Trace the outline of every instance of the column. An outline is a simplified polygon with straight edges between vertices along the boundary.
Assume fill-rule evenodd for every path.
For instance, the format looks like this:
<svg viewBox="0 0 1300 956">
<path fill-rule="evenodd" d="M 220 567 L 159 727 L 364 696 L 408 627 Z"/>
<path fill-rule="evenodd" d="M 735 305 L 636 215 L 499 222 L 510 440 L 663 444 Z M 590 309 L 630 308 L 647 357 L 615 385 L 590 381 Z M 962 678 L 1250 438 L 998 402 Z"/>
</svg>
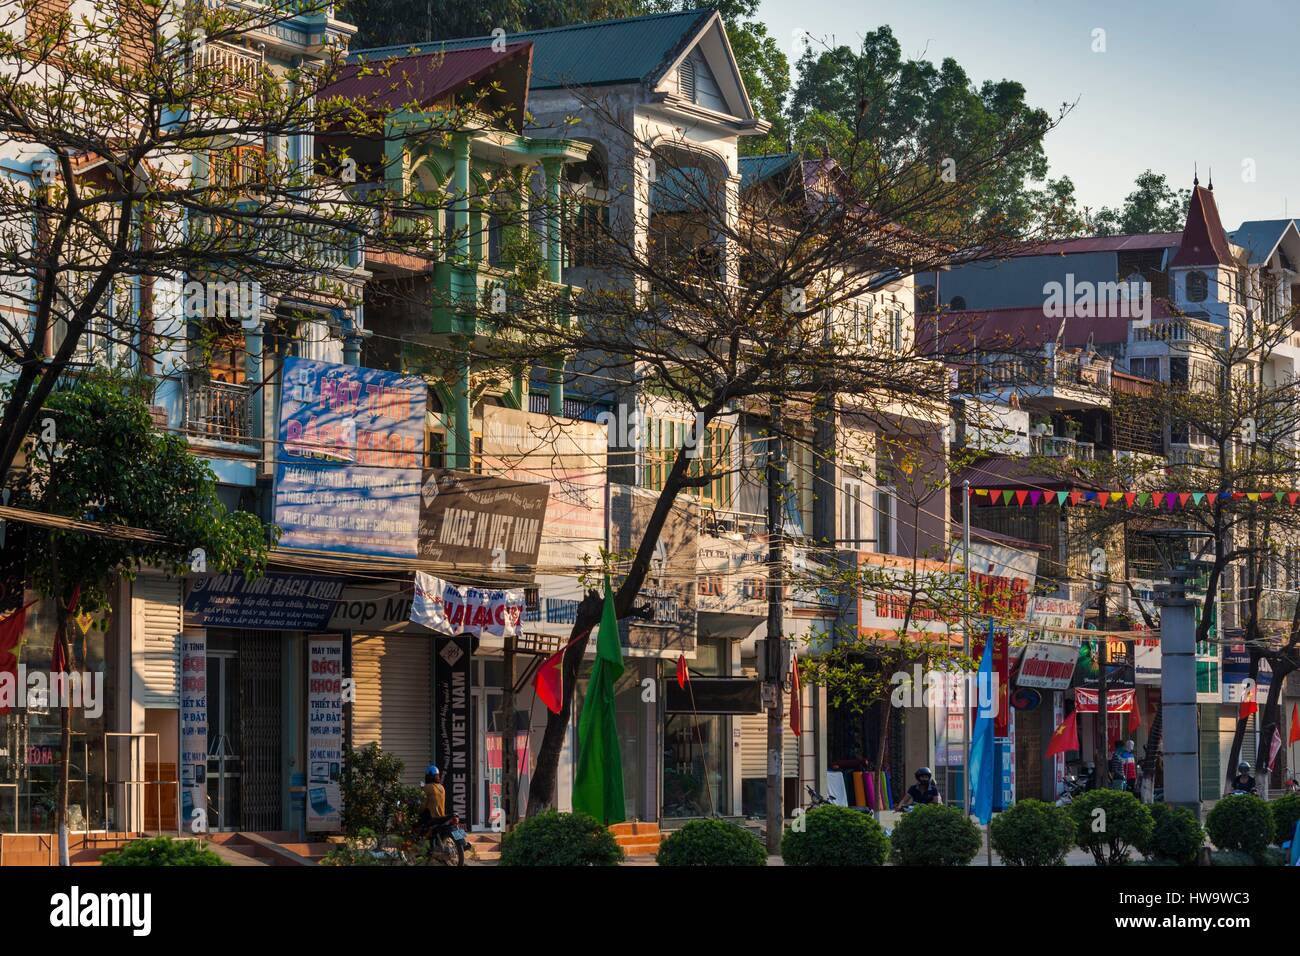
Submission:
<svg viewBox="0 0 1300 956">
<path fill-rule="evenodd" d="M 1195 610 L 1193 602 L 1185 596 L 1186 577 L 1176 569 L 1169 584 L 1158 587 L 1157 602 L 1161 609 L 1161 661 L 1164 786 L 1165 801 L 1170 805 L 1188 807 L 1200 817 L 1200 785 L 1196 703 Z"/>
<path fill-rule="evenodd" d="M 258 445 L 266 454 L 264 421 L 266 395 L 263 386 L 263 341 L 265 324 L 274 314 L 265 308 L 259 318 L 246 321 L 243 325 L 245 353 L 245 384 L 248 391 L 248 402 L 249 428 L 248 443 Z"/>
<path fill-rule="evenodd" d="M 554 283 L 562 283 L 562 241 L 561 237 L 562 193 L 562 180 L 563 162 L 558 159 L 548 159 L 543 161 L 546 185 L 547 204 L 544 223 L 548 280 Z M 548 374 L 549 390 L 549 414 L 553 417 L 562 417 L 564 413 L 564 365 L 563 358 L 551 360 Z"/>
</svg>

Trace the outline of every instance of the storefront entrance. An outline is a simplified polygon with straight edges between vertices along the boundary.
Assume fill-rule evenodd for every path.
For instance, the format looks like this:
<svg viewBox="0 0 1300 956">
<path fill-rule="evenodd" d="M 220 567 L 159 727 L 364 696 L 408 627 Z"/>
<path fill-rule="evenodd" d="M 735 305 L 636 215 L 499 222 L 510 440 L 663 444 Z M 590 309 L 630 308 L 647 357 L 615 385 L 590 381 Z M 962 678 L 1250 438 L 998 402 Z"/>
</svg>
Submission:
<svg viewBox="0 0 1300 956">
<path fill-rule="evenodd" d="M 207 779 L 208 821 L 210 829 L 218 831 L 238 829 L 240 822 L 241 751 L 240 738 L 239 661 L 235 650 L 213 650 L 209 648 L 207 663 L 208 717 L 208 756 Z"/>
</svg>

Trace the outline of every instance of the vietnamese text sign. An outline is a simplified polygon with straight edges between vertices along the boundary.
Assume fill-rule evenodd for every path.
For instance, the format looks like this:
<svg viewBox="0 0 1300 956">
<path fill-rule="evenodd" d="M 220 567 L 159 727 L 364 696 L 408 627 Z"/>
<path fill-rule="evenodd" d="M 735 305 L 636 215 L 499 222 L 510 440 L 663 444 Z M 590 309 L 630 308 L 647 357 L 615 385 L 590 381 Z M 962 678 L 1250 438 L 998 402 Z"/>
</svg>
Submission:
<svg viewBox="0 0 1300 956">
<path fill-rule="evenodd" d="M 628 656 L 677 658 L 681 654 L 693 660 L 696 649 L 696 609 L 698 558 L 698 517 L 696 504 L 683 498 L 673 505 L 664 523 L 651 559 L 649 571 L 638 594 L 637 604 L 649 608 L 649 618 L 625 618 L 619 622 L 620 636 Z M 657 501 L 657 494 L 637 487 L 616 484 L 610 486 L 609 546 L 611 551 L 622 552 L 639 546 Z"/>
<path fill-rule="evenodd" d="M 1060 644 L 1039 641 L 1030 643 L 1025 647 L 1016 681 L 1018 686 L 1055 690 L 1066 690 L 1070 686 L 1078 656 L 1078 649 L 1072 645 Z"/>
<path fill-rule="evenodd" d="M 333 614 L 344 589 L 344 580 L 338 577 L 269 573 L 252 580 L 238 572 L 197 578 L 185 602 L 185 614 L 194 616 L 204 627 L 268 630 L 323 630 Z"/>
<path fill-rule="evenodd" d="M 457 586 L 424 572 L 415 572 L 415 596 L 411 603 L 410 619 L 443 635 L 488 634 L 499 636 L 514 636 L 518 634 L 524 603 L 524 592 L 519 589 L 494 589 Z"/>
<path fill-rule="evenodd" d="M 697 610 L 701 612 L 740 614 L 753 617 L 764 617 L 767 613 L 767 545 L 765 541 L 732 539 L 703 534 L 698 537 L 698 571 Z"/>
<path fill-rule="evenodd" d="M 419 532 L 419 557 L 430 561 L 491 567 L 502 565 L 536 565 L 549 495 L 548 484 L 444 469 L 426 470 L 422 487 Z"/>
<path fill-rule="evenodd" d="M 473 777 L 473 746 L 470 735 L 472 636 L 465 634 L 436 641 L 434 677 L 436 709 L 434 754 L 436 763 L 442 773 L 447 799 L 447 812 L 459 816 L 463 826 L 471 819 L 471 792 Z"/>
<path fill-rule="evenodd" d="M 416 557 L 427 388 L 422 380 L 384 371 L 289 357 L 284 361 L 275 488 L 275 522 L 283 531 L 279 544 L 285 547 L 402 557 Z"/>
<path fill-rule="evenodd" d="M 206 636 L 202 634 L 183 634 L 180 640 L 181 652 L 180 730 L 181 796 L 181 827 L 183 832 L 204 832 L 208 829 L 206 777 L 208 761 L 207 726 L 208 721 Z"/>
<path fill-rule="evenodd" d="M 331 831 L 340 829 L 342 804 L 340 788 L 342 762 L 343 728 L 342 682 L 343 674 L 343 647 L 339 638 L 313 638 L 309 641 L 307 701 L 308 705 L 307 748 L 308 791 L 306 805 L 308 831 Z"/>
</svg>

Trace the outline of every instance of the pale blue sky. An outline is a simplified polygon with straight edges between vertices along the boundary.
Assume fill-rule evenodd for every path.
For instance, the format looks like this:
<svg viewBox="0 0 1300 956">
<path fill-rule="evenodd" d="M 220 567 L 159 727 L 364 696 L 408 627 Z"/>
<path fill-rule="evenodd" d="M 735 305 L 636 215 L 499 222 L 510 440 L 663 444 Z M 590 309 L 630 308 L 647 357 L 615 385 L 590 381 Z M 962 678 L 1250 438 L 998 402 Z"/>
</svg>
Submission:
<svg viewBox="0 0 1300 956">
<path fill-rule="evenodd" d="M 1198 162 L 1203 186 L 1213 166 L 1215 193 L 1226 229 L 1232 230 L 1242 221 L 1300 214 L 1300 4 L 1263 0 L 1232 4 L 1202 0 L 1129 0 L 877 0 L 763 0 L 759 14 L 790 55 L 800 30 L 856 47 L 864 33 L 885 22 L 893 28 L 905 55 L 956 59 L 976 82 L 1006 77 L 1024 84 L 1030 103 L 1054 113 L 1062 102 L 1079 102 L 1045 143 L 1054 175 L 1069 175 L 1082 204 L 1118 205 L 1131 189 L 1134 177 L 1146 167 L 1167 174 L 1176 186 L 1191 186 L 1193 161 Z M 1105 29 L 1106 52 L 1093 52 L 1093 30 Z M 1243 182 L 1243 160 L 1254 160 L 1255 181 Z"/>
</svg>

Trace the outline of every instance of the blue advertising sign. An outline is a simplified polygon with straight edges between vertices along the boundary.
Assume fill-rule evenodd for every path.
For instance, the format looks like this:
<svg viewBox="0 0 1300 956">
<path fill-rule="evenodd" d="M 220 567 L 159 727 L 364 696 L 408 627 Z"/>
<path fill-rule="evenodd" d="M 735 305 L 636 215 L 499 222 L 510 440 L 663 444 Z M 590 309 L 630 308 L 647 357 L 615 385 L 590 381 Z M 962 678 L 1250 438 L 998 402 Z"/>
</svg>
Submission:
<svg viewBox="0 0 1300 956">
<path fill-rule="evenodd" d="M 427 389 L 423 380 L 390 372 L 290 357 L 284 361 L 275 488 L 275 522 L 282 530 L 280 545 L 286 547 L 397 557 L 417 557 Z"/>
<path fill-rule="evenodd" d="M 344 588 L 344 578 L 271 572 L 252 580 L 240 573 L 220 574 L 197 578 L 185 602 L 184 611 L 204 627 L 265 630 L 325 630 L 336 609 Z"/>
</svg>

